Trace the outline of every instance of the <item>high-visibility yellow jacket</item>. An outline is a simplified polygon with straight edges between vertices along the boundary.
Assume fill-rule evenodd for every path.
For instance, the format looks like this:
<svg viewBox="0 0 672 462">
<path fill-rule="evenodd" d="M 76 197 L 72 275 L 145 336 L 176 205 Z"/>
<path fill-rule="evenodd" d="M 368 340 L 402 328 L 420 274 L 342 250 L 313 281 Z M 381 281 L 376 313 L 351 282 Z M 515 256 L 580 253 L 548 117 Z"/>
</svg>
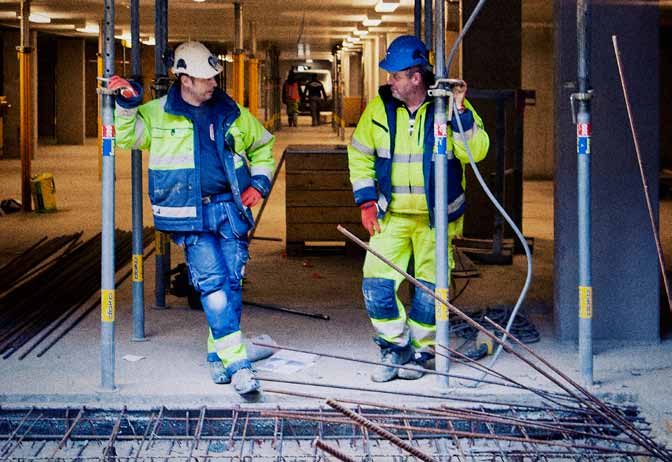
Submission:
<svg viewBox="0 0 672 462">
<path fill-rule="evenodd" d="M 416 112 L 413 132 L 409 133 L 409 112 L 402 102 L 392 97 L 389 85 L 380 87 L 379 95 L 367 106 L 358 123 L 348 149 L 350 176 L 356 203 L 360 205 L 372 200 L 377 202 L 380 219 L 388 210 L 401 213 L 429 213 L 431 226 L 434 222 L 434 102 L 430 99 L 424 102 Z M 465 207 L 465 182 L 463 165 L 469 161 L 462 136 L 457 131 L 456 119 L 448 126 L 447 141 L 448 177 L 448 218 L 451 223 L 463 215 Z M 475 162 L 479 162 L 486 156 L 489 146 L 489 138 L 483 127 L 483 122 L 469 102 L 465 101 L 466 111 L 460 115 L 466 139 Z"/>
<path fill-rule="evenodd" d="M 142 105 L 142 87 L 133 81 L 138 97 L 126 99 L 117 96 L 116 117 L 116 142 L 121 148 L 149 150 L 149 193 L 156 229 L 164 231 L 199 231 L 203 229 L 201 188 L 199 164 L 199 145 L 186 104 L 179 95 L 179 85 L 173 84 L 165 96 Z M 234 200 L 242 216 L 253 225 L 253 218 L 249 208 L 243 206 L 239 194 L 251 185 L 265 196 L 269 193 L 274 165 L 272 150 L 274 138 L 248 110 L 240 106 L 221 90 L 217 88 L 208 104 L 214 104 L 213 119 L 211 127 L 220 160 L 224 166 Z"/>
</svg>

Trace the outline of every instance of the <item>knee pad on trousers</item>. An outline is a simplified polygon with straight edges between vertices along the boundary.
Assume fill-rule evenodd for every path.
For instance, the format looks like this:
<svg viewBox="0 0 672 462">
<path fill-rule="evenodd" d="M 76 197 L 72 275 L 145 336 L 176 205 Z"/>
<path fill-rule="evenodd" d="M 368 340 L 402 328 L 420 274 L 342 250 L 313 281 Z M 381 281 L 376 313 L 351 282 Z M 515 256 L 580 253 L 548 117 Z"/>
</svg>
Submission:
<svg viewBox="0 0 672 462">
<path fill-rule="evenodd" d="M 416 288 L 413 297 L 411 309 L 409 314 L 409 318 L 423 324 L 435 324 L 435 299 L 424 291 Z M 435 284 L 425 281 L 420 280 L 420 282 L 434 292 L 435 288 Z"/>
<path fill-rule="evenodd" d="M 370 318 L 375 319 L 393 319 L 399 316 L 396 300 L 395 287 L 395 281 L 390 279 L 378 278 L 364 278 L 362 285 L 362 290 L 367 311 Z"/>
</svg>

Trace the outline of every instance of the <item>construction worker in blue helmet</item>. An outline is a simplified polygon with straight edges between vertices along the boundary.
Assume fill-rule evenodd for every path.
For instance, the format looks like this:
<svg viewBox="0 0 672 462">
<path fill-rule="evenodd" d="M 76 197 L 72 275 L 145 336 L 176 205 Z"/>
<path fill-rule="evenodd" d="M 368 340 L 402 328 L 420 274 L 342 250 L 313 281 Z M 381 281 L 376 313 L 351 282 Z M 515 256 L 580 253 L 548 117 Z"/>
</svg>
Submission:
<svg viewBox="0 0 672 462">
<path fill-rule="evenodd" d="M 367 106 L 360 119 L 348 147 L 349 172 L 356 204 L 360 207 L 362 225 L 370 234 L 369 246 L 405 270 L 413 256 L 415 277 L 430 289 L 435 289 L 435 255 L 434 130 L 434 102 L 426 92 L 435 81 L 426 46 L 415 36 L 406 35 L 396 38 L 390 45 L 379 66 L 389 73 L 387 84 L 380 87 L 378 94 Z M 435 334 L 435 300 L 424 292 L 416 289 L 408 313 L 396 293 L 404 278 L 369 252 L 364 261 L 362 289 L 365 306 L 375 332 L 374 340 L 380 349 L 380 363 L 370 376 L 374 382 L 386 382 L 396 378 L 419 379 L 434 356 Z M 455 115 L 447 129 L 449 245 L 453 237 L 462 233 L 465 204 L 465 166 L 469 161 L 465 146 L 467 142 L 476 163 L 486 157 L 489 145 L 489 138 L 483 127 L 483 122 L 465 96 L 468 87 L 465 83 L 452 89 L 464 132 L 461 136 Z M 448 251 L 450 266 L 454 266 L 452 251 Z M 421 366 L 402 370 L 399 365 Z"/>
<path fill-rule="evenodd" d="M 255 223 L 250 208 L 256 205 L 269 193 L 274 167 L 272 152 L 274 138 L 257 119 L 220 89 L 215 78 L 224 69 L 218 59 L 200 42 L 188 41 L 176 47 L 171 70 L 176 78 L 165 96 L 143 104 L 143 89 L 140 83 L 115 76 L 109 78 L 108 89 L 119 91 L 116 101 L 116 142 L 120 147 L 148 150 L 150 154 L 148 170 L 150 199 L 156 229 L 170 234 L 175 243 L 184 248 L 186 261 L 193 286 L 199 292 L 209 329 L 207 362 L 212 380 L 218 384 L 231 383 L 235 391 L 244 396 L 259 392 L 260 385 L 253 372 L 240 329 L 243 271 L 248 258 L 248 232 Z"/>
</svg>

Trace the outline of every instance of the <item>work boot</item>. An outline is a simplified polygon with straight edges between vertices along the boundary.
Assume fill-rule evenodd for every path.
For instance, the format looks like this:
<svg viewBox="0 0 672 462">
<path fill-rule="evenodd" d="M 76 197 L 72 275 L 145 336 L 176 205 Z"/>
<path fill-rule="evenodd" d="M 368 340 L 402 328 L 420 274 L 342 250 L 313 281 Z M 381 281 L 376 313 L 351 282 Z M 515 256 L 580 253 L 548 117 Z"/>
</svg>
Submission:
<svg viewBox="0 0 672 462">
<path fill-rule="evenodd" d="M 410 347 L 394 349 L 390 348 L 381 348 L 381 357 L 380 362 L 385 364 L 377 367 L 371 375 L 371 380 L 374 382 L 387 382 L 396 378 L 399 374 L 400 370 L 394 365 L 403 365 L 407 363 L 412 359 L 413 351 Z"/>
<path fill-rule="evenodd" d="M 417 359 L 412 359 L 407 363 L 403 366 L 409 367 L 413 367 L 413 370 L 409 369 L 399 368 L 398 371 L 398 378 L 406 380 L 415 380 L 419 379 L 424 376 L 425 373 L 423 364 Z"/>
<path fill-rule="evenodd" d="M 240 369 L 233 374 L 232 380 L 232 384 L 236 392 L 241 395 L 245 395 L 260 390 L 260 383 L 255 377 L 254 373 L 250 367 Z"/>
<path fill-rule="evenodd" d="M 227 372 L 225 367 L 221 361 L 208 362 L 210 374 L 212 379 L 215 384 L 227 384 L 231 382 L 231 378 Z"/>
</svg>

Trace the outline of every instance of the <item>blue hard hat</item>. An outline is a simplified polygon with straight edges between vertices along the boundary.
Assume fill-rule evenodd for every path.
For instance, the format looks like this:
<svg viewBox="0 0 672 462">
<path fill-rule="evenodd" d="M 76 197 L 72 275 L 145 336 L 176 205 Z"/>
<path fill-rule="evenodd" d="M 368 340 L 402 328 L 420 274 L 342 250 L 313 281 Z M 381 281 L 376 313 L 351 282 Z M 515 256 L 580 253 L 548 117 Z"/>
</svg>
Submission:
<svg viewBox="0 0 672 462">
<path fill-rule="evenodd" d="M 412 35 L 403 35 L 393 40 L 387 50 L 385 58 L 378 64 L 381 68 L 389 72 L 397 72 L 417 65 L 424 66 L 429 66 L 428 51 L 424 43 L 416 37 Z"/>
</svg>

